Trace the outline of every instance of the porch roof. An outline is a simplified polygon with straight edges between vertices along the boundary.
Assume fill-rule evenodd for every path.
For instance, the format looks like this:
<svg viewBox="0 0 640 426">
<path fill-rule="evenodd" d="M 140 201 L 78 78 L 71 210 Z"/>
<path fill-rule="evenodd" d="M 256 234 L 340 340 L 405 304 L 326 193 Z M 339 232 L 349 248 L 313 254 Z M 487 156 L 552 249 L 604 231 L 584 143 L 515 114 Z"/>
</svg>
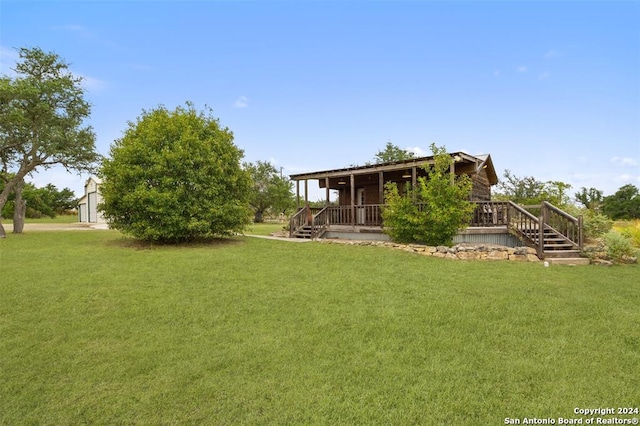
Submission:
<svg viewBox="0 0 640 426">
<path fill-rule="evenodd" d="M 431 164 L 434 160 L 433 156 L 427 156 L 400 161 L 337 169 L 320 171 L 290 175 L 291 180 L 297 181 L 304 180 L 344 177 L 351 175 L 363 175 L 381 172 L 401 171 L 413 167 L 422 167 L 427 164 Z M 456 163 L 456 165 L 467 165 L 462 170 L 468 173 L 469 171 L 476 172 L 485 169 L 488 178 L 491 185 L 497 184 L 498 179 L 490 154 L 474 156 L 463 152 L 449 153 Z"/>
</svg>

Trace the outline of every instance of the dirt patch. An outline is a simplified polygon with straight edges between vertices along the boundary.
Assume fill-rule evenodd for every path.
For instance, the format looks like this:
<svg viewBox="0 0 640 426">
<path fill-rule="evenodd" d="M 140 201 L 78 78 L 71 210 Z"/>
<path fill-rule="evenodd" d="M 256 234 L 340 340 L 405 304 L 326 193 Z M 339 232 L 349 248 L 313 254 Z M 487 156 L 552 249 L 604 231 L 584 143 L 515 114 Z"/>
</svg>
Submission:
<svg viewBox="0 0 640 426">
<path fill-rule="evenodd" d="M 24 226 L 23 232 L 38 231 L 77 231 L 101 229 L 109 229 L 105 224 L 91 224 L 78 222 L 76 223 L 26 223 Z M 13 224 L 9 223 L 10 224 L 3 224 L 6 233 L 9 233 L 13 231 Z"/>
</svg>

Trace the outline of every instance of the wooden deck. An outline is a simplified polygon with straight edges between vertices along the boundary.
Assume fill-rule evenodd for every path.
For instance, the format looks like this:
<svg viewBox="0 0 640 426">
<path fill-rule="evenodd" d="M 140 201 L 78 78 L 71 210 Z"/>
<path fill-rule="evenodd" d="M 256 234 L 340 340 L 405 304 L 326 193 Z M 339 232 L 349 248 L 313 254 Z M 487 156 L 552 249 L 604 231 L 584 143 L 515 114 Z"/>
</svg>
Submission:
<svg viewBox="0 0 640 426">
<path fill-rule="evenodd" d="M 515 236 L 525 245 L 535 248 L 540 259 L 547 257 L 579 257 L 583 242 L 582 218 L 575 218 L 554 206 L 545 202 L 537 206 L 532 206 L 539 215 L 534 215 L 522 206 L 506 201 L 496 201 L 482 202 L 478 201 L 470 223 L 461 235 L 483 235 L 502 234 Z M 321 239 L 327 232 L 345 234 L 370 235 L 365 239 L 375 239 L 375 235 L 382 235 L 382 213 L 383 205 L 330 206 L 320 209 L 301 208 L 290 220 L 290 237 Z"/>
</svg>

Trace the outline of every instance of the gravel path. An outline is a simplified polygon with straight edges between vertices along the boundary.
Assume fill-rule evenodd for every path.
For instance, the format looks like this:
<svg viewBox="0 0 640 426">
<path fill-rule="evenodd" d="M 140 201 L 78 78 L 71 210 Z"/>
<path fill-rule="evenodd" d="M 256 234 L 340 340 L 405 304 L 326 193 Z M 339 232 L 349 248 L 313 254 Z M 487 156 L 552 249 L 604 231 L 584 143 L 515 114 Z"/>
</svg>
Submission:
<svg viewBox="0 0 640 426">
<path fill-rule="evenodd" d="M 23 232 L 36 231 L 77 231 L 101 229 L 108 229 L 107 224 L 89 224 L 76 222 L 78 223 L 26 223 L 24 226 Z M 7 234 L 13 231 L 13 225 L 10 223 L 3 225 Z"/>
</svg>

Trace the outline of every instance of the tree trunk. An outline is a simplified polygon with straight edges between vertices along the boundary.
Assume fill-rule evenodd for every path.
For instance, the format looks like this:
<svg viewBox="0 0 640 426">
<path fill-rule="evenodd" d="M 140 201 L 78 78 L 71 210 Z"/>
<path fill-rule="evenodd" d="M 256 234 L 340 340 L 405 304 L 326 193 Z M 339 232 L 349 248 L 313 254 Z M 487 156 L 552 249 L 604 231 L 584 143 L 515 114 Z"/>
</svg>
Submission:
<svg viewBox="0 0 640 426">
<path fill-rule="evenodd" d="M 22 233 L 24 226 L 26 211 L 26 201 L 22 197 L 22 193 L 25 182 L 22 180 L 18 182 L 14 188 L 15 199 L 14 204 L 13 227 L 13 233 L 18 234 Z"/>
<path fill-rule="evenodd" d="M 6 232 L 1 222 L 2 217 L 1 214 L 2 211 L 9 198 L 9 196 L 14 190 L 15 186 L 21 182 L 24 186 L 24 178 L 30 170 L 21 170 L 11 179 L 5 180 L 5 184 L 3 189 L 0 193 L 0 238 L 6 238 Z"/>
<path fill-rule="evenodd" d="M 263 216 L 263 211 L 261 210 L 256 210 L 254 217 L 254 223 L 261 223 L 264 221 Z"/>
</svg>

